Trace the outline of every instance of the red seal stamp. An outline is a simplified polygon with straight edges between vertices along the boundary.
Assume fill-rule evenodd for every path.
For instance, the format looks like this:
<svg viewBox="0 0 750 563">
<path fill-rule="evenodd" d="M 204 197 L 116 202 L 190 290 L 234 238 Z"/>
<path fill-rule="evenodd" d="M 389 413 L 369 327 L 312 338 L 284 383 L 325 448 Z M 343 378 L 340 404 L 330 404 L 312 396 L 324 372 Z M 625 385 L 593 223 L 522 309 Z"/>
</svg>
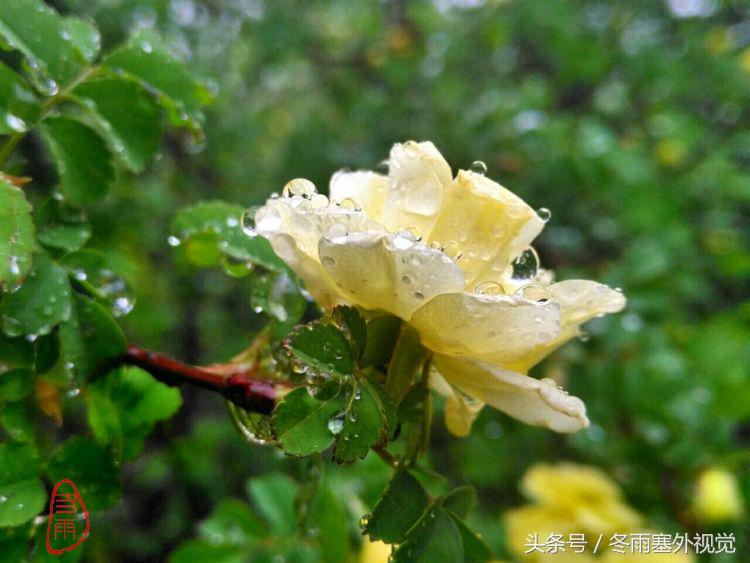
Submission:
<svg viewBox="0 0 750 563">
<path fill-rule="evenodd" d="M 82 498 L 74 482 L 66 478 L 58 482 L 54 487 L 51 495 L 46 540 L 46 550 L 53 555 L 58 555 L 75 549 L 87 538 L 90 530 L 90 518 Z"/>
</svg>

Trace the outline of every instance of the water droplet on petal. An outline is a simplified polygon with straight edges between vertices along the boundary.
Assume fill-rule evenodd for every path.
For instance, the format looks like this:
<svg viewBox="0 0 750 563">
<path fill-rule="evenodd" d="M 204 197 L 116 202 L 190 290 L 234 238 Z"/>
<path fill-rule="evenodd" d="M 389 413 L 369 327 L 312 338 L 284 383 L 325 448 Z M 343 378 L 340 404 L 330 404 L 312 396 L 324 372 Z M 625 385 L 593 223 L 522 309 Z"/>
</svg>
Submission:
<svg viewBox="0 0 750 563">
<path fill-rule="evenodd" d="M 474 292 L 478 294 L 487 295 L 502 295 L 505 293 L 504 289 L 501 284 L 493 281 L 484 281 L 479 284 L 474 288 Z"/>
<path fill-rule="evenodd" d="M 483 161 L 477 160 L 472 163 L 470 167 L 470 171 L 476 174 L 483 176 L 487 173 L 487 165 Z"/>
<path fill-rule="evenodd" d="M 309 180 L 302 178 L 297 178 L 288 182 L 284 187 L 282 191 L 282 196 L 285 197 L 300 196 L 309 200 L 316 192 L 315 185 Z"/>
<path fill-rule="evenodd" d="M 551 212 L 548 208 L 544 207 L 537 209 L 537 214 L 542 221 L 546 223 L 550 220 L 551 216 Z"/>
<path fill-rule="evenodd" d="M 515 280 L 530 280 L 536 275 L 539 263 L 538 255 L 537 254 L 533 247 L 529 247 L 518 256 L 515 258 L 511 264 L 512 268 L 512 278 Z"/>
<path fill-rule="evenodd" d="M 380 173 L 384 175 L 388 175 L 389 173 L 390 164 L 388 159 L 384 159 L 377 165 L 376 170 Z"/>
<path fill-rule="evenodd" d="M 413 247 L 416 241 L 413 235 L 410 231 L 406 230 L 401 230 L 392 238 L 392 243 L 395 248 L 399 250 L 405 250 L 409 249 Z"/>
<path fill-rule="evenodd" d="M 325 195 L 315 193 L 310 199 L 310 205 L 313 209 L 318 210 L 325 209 L 329 204 L 329 200 Z"/>
<path fill-rule="evenodd" d="M 353 199 L 347 197 L 340 201 L 338 204 L 341 208 L 353 211 L 357 210 L 358 208 L 357 202 Z"/>
<path fill-rule="evenodd" d="M 282 226 L 282 217 L 278 210 L 273 207 L 265 206 L 258 210 L 254 217 L 255 221 L 255 229 L 262 234 L 265 232 L 275 232 Z M 245 223 L 243 221 L 243 229 Z"/>
<path fill-rule="evenodd" d="M 462 255 L 462 250 L 458 243 L 454 241 L 448 241 L 443 245 L 441 249 L 444 254 L 449 258 L 454 261 L 456 261 L 460 259 Z"/>
<path fill-rule="evenodd" d="M 326 240 L 332 243 L 339 244 L 344 243 L 348 234 L 348 229 L 344 224 L 338 223 L 330 226 L 328 230 L 325 235 Z"/>
<path fill-rule="evenodd" d="M 542 286 L 534 284 L 530 284 L 522 287 L 516 290 L 515 294 L 520 296 L 530 301 L 541 302 L 545 302 L 550 300 L 552 296 L 548 290 Z"/>
</svg>

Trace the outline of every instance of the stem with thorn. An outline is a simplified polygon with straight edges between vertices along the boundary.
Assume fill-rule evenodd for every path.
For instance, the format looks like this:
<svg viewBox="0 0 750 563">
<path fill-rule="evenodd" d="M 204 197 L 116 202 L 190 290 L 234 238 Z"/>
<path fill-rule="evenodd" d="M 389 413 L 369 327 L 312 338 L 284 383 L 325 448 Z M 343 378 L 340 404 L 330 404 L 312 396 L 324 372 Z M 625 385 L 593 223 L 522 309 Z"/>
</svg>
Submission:
<svg viewBox="0 0 750 563">
<path fill-rule="evenodd" d="M 275 406 L 277 397 L 284 394 L 289 388 L 287 384 L 259 378 L 257 367 L 239 363 L 234 369 L 230 363 L 219 366 L 195 366 L 178 361 L 159 353 L 149 351 L 134 345 L 128 345 L 124 354 L 119 358 L 118 363 L 137 366 L 146 371 L 164 383 L 171 385 L 178 385 L 182 383 L 190 383 L 221 394 L 228 400 L 246 410 L 263 414 L 270 414 Z"/>
</svg>

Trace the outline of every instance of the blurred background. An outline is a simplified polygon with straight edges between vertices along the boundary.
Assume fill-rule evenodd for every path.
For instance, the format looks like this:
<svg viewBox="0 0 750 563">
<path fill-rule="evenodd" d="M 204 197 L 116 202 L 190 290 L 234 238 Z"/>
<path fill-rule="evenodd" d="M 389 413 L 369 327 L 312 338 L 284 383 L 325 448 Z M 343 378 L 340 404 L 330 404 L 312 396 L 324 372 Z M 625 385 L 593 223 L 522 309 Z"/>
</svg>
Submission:
<svg viewBox="0 0 750 563">
<path fill-rule="evenodd" d="M 111 198 L 94 210 L 94 245 L 119 255 L 119 268 L 134 285 L 139 301 L 124 322 L 129 340 L 197 364 L 225 360 L 244 348 L 263 321 L 250 307 L 250 286 L 219 271 L 194 271 L 167 243 L 170 222 L 179 208 L 206 199 L 222 199 L 245 206 L 258 204 L 293 177 L 308 177 L 324 192 L 331 174 L 341 168 L 375 168 L 397 140 L 432 140 L 455 169 L 483 159 L 491 176 L 535 206 L 552 209 L 552 218 L 536 244 L 544 266 L 555 269 L 558 278 L 585 277 L 622 287 L 630 302 L 624 313 L 589 323 L 586 342 L 574 341 L 535 369 L 535 376 L 553 376 L 586 401 L 592 426 L 570 437 L 523 425 L 487 408 L 466 440 L 449 437 L 437 416 L 429 459 L 451 482 L 477 485 L 482 503 L 469 520 L 503 560 L 512 558 L 503 513 L 527 502 L 519 490 L 520 477 L 538 462 L 571 461 L 601 467 L 623 490 L 624 500 L 659 531 L 730 531 L 737 536 L 737 555 L 714 556 L 712 561 L 748 561 L 750 480 L 750 4 L 743 0 L 519 1 L 468 0 L 376 1 L 346 0 L 57 0 L 48 2 L 62 12 L 91 17 L 102 30 L 105 49 L 144 27 L 162 32 L 175 55 L 211 84 L 219 96 L 207 112 L 204 141 L 174 133 L 168 138 L 157 162 L 141 177 L 122 176 Z M 248 445 L 236 434 L 222 400 L 210 393 L 186 388 L 182 412 L 151 437 L 146 454 L 125 469 L 124 502 L 97 521 L 85 557 L 102 560 L 161 560 L 191 536 L 221 498 L 244 496 L 247 479 L 283 467 L 305 480 L 309 465 L 282 457 L 274 449 Z M 363 514 L 391 474 L 372 454 L 361 466 L 336 469 L 337 491 L 353 514 Z M 727 473 L 734 484 L 702 491 L 724 508 L 737 501 L 740 509 L 717 515 L 697 504 L 699 478 L 710 467 Z"/>
</svg>

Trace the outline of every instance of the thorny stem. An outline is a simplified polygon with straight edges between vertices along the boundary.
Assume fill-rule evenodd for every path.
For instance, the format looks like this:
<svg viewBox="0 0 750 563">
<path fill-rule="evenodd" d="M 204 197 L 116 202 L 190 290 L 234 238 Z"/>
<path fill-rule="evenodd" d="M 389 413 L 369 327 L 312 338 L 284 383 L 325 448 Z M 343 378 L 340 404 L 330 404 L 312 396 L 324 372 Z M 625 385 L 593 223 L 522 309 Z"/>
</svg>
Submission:
<svg viewBox="0 0 750 563">
<path fill-rule="evenodd" d="M 145 370 L 164 383 L 171 385 L 178 385 L 185 382 L 219 393 L 231 402 L 248 411 L 264 414 L 270 414 L 275 406 L 276 400 L 287 388 L 287 384 L 265 380 L 258 377 L 258 369 L 255 365 L 239 364 L 235 367 L 230 364 L 215 366 L 198 367 L 175 360 L 159 353 L 148 351 L 135 345 L 128 345 L 125 353 L 119 359 L 118 363 L 133 365 Z"/>
</svg>

